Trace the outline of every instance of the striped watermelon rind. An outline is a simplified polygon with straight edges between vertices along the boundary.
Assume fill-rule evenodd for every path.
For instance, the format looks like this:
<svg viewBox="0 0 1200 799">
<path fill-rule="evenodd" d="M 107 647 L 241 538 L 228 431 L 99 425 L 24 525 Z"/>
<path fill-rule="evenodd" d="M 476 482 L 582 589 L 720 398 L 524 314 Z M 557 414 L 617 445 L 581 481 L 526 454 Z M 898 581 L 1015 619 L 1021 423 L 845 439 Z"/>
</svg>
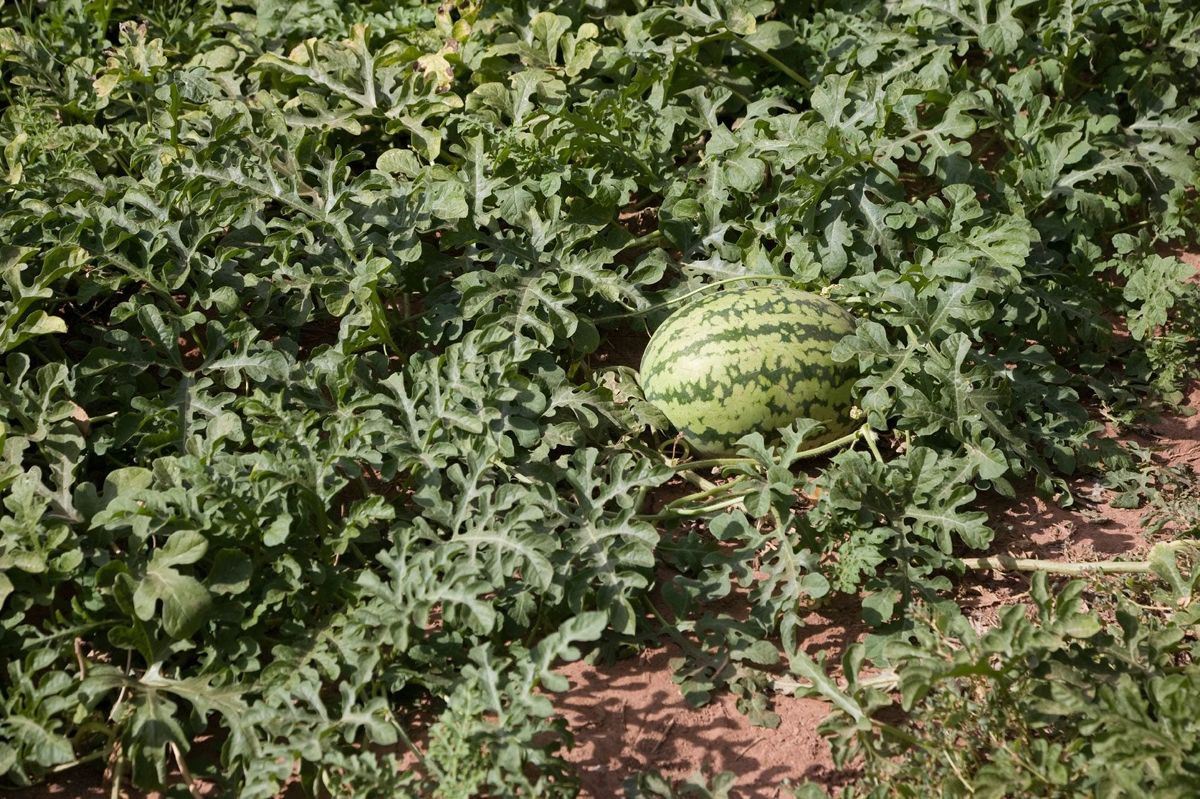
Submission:
<svg viewBox="0 0 1200 799">
<path fill-rule="evenodd" d="M 851 431 L 851 389 L 857 376 L 852 365 L 833 361 L 833 346 L 855 328 L 854 318 L 827 298 L 791 287 L 755 286 L 712 293 L 671 314 L 652 336 L 642 357 L 640 372 L 644 396 L 666 416 L 695 451 L 705 454 L 731 453 L 739 437 L 757 431 L 765 435 L 804 416 L 824 423 L 825 433 L 811 444 L 826 442 Z"/>
</svg>

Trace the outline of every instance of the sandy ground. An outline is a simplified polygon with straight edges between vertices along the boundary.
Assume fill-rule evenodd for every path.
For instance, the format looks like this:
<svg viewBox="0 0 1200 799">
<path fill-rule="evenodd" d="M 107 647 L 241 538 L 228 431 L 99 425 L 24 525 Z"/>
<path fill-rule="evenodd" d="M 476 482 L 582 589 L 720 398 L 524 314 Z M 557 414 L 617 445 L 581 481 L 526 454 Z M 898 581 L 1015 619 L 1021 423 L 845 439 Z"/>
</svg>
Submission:
<svg viewBox="0 0 1200 799">
<path fill-rule="evenodd" d="M 620 797 L 623 782 L 631 772 L 654 769 L 672 777 L 685 777 L 701 771 L 711 775 L 727 770 L 737 773 L 739 795 L 750 797 L 788 796 L 780 787 L 785 780 L 798 781 L 806 778 L 824 782 L 836 781 L 828 745 L 815 730 L 829 709 L 818 700 L 786 698 L 773 709 L 782 719 L 777 729 L 754 728 L 735 707 L 735 698 L 727 694 L 698 709 L 689 708 L 673 681 L 668 661 L 679 653 L 673 648 L 645 652 L 637 658 L 600 668 L 575 663 L 561 671 L 571 679 L 572 691 L 555 702 L 576 735 L 576 747 L 567 758 L 578 765 L 584 789 L 583 797 Z"/>
<path fill-rule="evenodd" d="M 736 710 L 734 696 L 721 696 L 700 709 L 689 708 L 673 681 L 669 661 L 679 653 L 669 646 L 609 665 L 568 664 L 559 670 L 571 681 L 571 690 L 553 697 L 557 710 L 567 719 L 577 743 L 567 757 L 577 765 L 583 782 L 583 796 L 598 799 L 621 796 L 623 783 L 629 773 L 652 768 L 672 778 L 731 770 L 738 776 L 734 797 L 769 799 L 791 795 L 781 786 L 809 778 L 828 785 L 842 784 L 853 776 L 834 769 L 827 743 L 816 731 L 828 708 L 820 701 L 779 696 L 773 709 L 782 719 L 777 729 L 755 728 Z M 1141 531 L 1144 509 L 1129 510 L 1112 507 L 1087 479 L 1072 486 L 1080 501 L 1066 509 L 1022 491 L 1016 501 L 989 500 L 982 505 L 991 516 L 998 534 L 991 551 L 1023 557 L 1084 560 L 1134 555 L 1148 546 Z M 1156 464 L 1189 467 L 1200 474 L 1200 387 L 1194 387 L 1187 400 L 1195 415 L 1164 416 L 1129 438 L 1155 450 Z M 955 596 L 980 626 L 992 622 L 1002 606 L 1021 599 L 1028 579 L 1018 574 L 980 573 L 960 580 Z M 841 648 L 866 633 L 853 602 L 837 603 L 808 617 L 813 634 L 806 640 L 805 650 L 825 649 L 835 661 Z M 3 792 L 14 799 L 77 799 L 108 796 L 99 769 L 83 767 L 57 776 L 53 782 L 36 788 Z M 1184 257 L 1200 269 L 1200 255 Z"/>
</svg>

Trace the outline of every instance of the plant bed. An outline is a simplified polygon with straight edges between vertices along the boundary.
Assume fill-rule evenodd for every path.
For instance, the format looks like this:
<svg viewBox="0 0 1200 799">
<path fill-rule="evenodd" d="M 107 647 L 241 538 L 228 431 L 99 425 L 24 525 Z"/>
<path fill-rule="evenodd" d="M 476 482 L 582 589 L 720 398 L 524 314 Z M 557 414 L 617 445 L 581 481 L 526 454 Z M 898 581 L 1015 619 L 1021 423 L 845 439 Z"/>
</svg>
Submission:
<svg viewBox="0 0 1200 799">
<path fill-rule="evenodd" d="M 720 0 L 195 3 L 35 0 L 0 7 L 0 786 L 124 795 L 486 797 L 821 795 L 1114 795 L 1122 790 L 1185 796 L 1198 775 L 1196 423 L 1200 303 L 1194 251 L 1200 238 L 1200 13 L 1186 0 L 1058 4 Z M 796 296 L 842 312 L 799 318 Z M 678 325 L 691 301 L 723 312 Z"/>
</svg>

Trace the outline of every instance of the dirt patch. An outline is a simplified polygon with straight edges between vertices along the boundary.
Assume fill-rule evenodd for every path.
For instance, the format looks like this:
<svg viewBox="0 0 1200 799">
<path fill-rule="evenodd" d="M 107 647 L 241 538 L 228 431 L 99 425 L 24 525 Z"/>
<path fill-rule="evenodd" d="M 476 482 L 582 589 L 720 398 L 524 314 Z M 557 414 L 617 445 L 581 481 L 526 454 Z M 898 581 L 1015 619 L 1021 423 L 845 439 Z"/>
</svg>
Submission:
<svg viewBox="0 0 1200 799">
<path fill-rule="evenodd" d="M 829 709 L 818 700 L 781 697 L 773 709 L 782 719 L 777 729 L 754 728 L 736 708 L 734 696 L 719 696 L 704 707 L 693 709 L 685 701 L 673 680 L 669 661 L 680 654 L 676 647 L 664 647 L 603 667 L 574 662 L 560 671 L 571 680 L 572 689 L 555 703 L 576 736 L 576 746 L 567 757 L 578 766 L 584 789 L 582 796 L 598 799 L 623 795 L 623 783 L 632 772 L 655 769 L 672 778 L 683 778 L 700 771 L 715 774 L 725 770 L 736 772 L 741 796 L 784 797 L 783 782 L 826 778 L 835 771 L 827 742 L 815 730 Z"/>
<path fill-rule="evenodd" d="M 46 799 L 50 797 L 57 799 L 107 799 L 108 792 L 102 787 L 103 775 L 99 768 L 82 766 L 54 776 L 48 783 L 23 789 L 5 789 L 2 795 L 14 799 Z"/>
<path fill-rule="evenodd" d="M 1194 386 L 1188 397 L 1187 406 L 1194 411 L 1193 415 L 1163 416 L 1153 426 L 1153 436 L 1143 442 L 1160 449 L 1159 454 L 1165 464 L 1175 466 L 1189 466 L 1200 471 L 1200 386 Z"/>
</svg>

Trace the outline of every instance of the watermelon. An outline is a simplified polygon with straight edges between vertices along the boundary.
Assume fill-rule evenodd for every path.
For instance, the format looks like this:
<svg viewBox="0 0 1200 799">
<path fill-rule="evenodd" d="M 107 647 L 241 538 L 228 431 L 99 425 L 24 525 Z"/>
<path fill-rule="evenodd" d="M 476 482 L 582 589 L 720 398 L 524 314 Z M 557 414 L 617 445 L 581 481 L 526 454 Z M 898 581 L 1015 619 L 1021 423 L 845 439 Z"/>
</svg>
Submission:
<svg viewBox="0 0 1200 799">
<path fill-rule="evenodd" d="M 640 377 L 645 398 L 664 414 L 696 452 L 708 454 L 729 453 L 740 436 L 757 431 L 767 435 L 803 416 L 823 422 L 826 432 L 815 444 L 846 434 L 850 429 L 851 389 L 856 377 L 853 366 L 832 360 L 833 345 L 854 330 L 854 318 L 835 303 L 816 294 L 776 285 L 749 287 L 713 292 L 671 314 L 651 337 L 641 360 Z"/>
</svg>

